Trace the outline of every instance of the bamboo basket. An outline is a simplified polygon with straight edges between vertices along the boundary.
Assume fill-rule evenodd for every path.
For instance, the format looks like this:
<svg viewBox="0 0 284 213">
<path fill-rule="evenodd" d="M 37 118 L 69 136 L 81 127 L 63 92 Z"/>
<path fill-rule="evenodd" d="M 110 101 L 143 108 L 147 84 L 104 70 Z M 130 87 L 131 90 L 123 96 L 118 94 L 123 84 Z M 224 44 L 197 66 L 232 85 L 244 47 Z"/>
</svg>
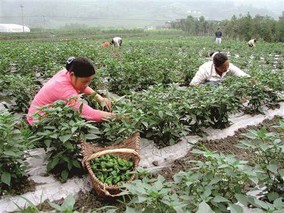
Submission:
<svg viewBox="0 0 284 213">
<path fill-rule="evenodd" d="M 124 159 L 133 161 L 134 166 L 133 171 L 137 170 L 140 159 L 140 136 L 139 132 L 134 132 L 131 136 L 120 143 L 116 145 L 104 147 L 95 146 L 91 144 L 81 141 L 82 151 L 83 157 L 82 164 L 88 171 L 89 176 L 93 187 L 96 192 L 99 196 L 106 197 L 117 197 L 121 191 L 121 186 L 113 185 L 108 185 L 100 181 L 95 175 L 91 167 L 91 160 L 107 154 L 112 154 Z M 128 183 L 134 180 L 136 174 L 132 174 L 130 178 L 127 182 Z"/>
</svg>

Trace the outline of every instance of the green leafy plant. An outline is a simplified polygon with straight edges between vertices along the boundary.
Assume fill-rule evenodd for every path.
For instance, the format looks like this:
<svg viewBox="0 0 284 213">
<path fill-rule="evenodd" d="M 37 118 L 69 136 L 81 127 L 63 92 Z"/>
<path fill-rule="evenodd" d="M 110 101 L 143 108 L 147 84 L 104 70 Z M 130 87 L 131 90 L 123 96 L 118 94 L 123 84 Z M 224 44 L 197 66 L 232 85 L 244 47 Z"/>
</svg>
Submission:
<svg viewBox="0 0 284 213">
<path fill-rule="evenodd" d="M 227 208 L 237 202 L 235 195 L 244 193 L 248 190 L 244 187 L 248 183 L 253 183 L 257 181 L 255 172 L 248 166 L 246 161 L 237 160 L 232 156 L 226 156 L 222 154 L 219 154 L 208 151 L 203 151 L 194 149 L 191 153 L 200 154 L 206 159 L 203 161 L 192 161 L 195 166 L 190 171 L 184 172 L 180 172 L 174 176 L 175 183 L 179 191 L 179 196 L 183 196 L 190 204 L 189 208 L 192 212 L 199 208 L 205 208 L 207 204 L 214 212 L 227 212 Z"/>
<path fill-rule="evenodd" d="M 141 122 L 141 118 L 144 115 L 141 109 L 137 109 L 137 108 L 130 100 L 126 100 L 124 96 L 119 98 L 112 97 L 111 95 L 106 95 L 107 99 L 112 100 L 112 112 L 116 115 L 107 119 L 103 122 L 94 124 L 99 129 L 100 133 L 96 139 L 93 143 L 97 143 L 104 146 L 107 145 L 114 145 L 119 143 L 130 136 L 134 132 L 140 131 Z M 88 98 L 90 104 L 93 108 L 107 111 L 106 107 L 100 105 L 96 100 Z"/>
<path fill-rule="evenodd" d="M 74 209 L 75 207 L 75 199 L 72 195 L 68 195 L 65 199 L 63 203 L 60 205 L 55 203 L 49 202 L 49 205 L 52 207 L 56 210 L 63 213 L 77 213 L 79 212 Z"/>
<path fill-rule="evenodd" d="M 33 78 L 29 75 L 24 76 L 16 74 L 17 75 L 13 74 L 14 75 L 6 75 L 5 78 L 6 83 L 5 88 L 8 92 L 8 96 L 11 101 L 13 101 L 12 110 L 16 112 L 21 112 L 26 113 L 28 108 L 29 108 L 29 104 L 35 94 L 38 86 L 33 83 Z"/>
<path fill-rule="evenodd" d="M 146 177 L 141 180 L 135 180 L 129 184 L 124 184 L 127 190 L 121 193 L 123 195 L 131 194 L 132 198 L 130 202 L 129 202 L 127 206 L 133 208 L 137 211 L 150 212 L 158 212 L 162 213 L 167 212 L 179 212 L 181 213 L 185 211 L 186 203 L 179 199 L 177 194 L 173 192 L 172 187 L 171 189 L 171 184 L 166 182 L 163 176 L 158 176 L 156 180 L 154 179 L 150 179 Z"/>
<path fill-rule="evenodd" d="M 28 156 L 27 150 L 30 148 L 33 141 L 29 133 L 25 130 L 26 133 L 24 135 L 24 128 L 21 124 L 21 121 L 15 116 L 10 113 L 6 110 L 2 110 L 0 116 L 0 170 L 0 195 L 6 192 L 11 193 L 21 182 L 27 178 L 26 174 L 27 164 L 25 160 Z"/>
<path fill-rule="evenodd" d="M 138 94 L 132 94 L 130 98 L 133 104 L 136 109 L 140 109 L 142 113 L 138 113 L 141 115 L 140 120 L 142 136 L 153 140 L 157 144 L 161 146 L 170 145 L 175 144 L 178 140 L 182 136 L 186 135 L 186 132 L 190 131 L 187 125 L 180 122 L 181 118 L 182 118 L 179 111 L 180 103 L 178 100 L 178 89 L 174 86 L 171 88 L 164 88 L 161 84 L 152 88 L 142 92 Z M 173 97 L 176 95 L 175 99 Z"/>
<path fill-rule="evenodd" d="M 251 112 L 262 112 L 262 107 L 266 104 L 275 105 L 277 102 L 278 97 L 276 93 L 271 89 L 261 85 L 253 85 L 253 86 L 248 88 L 247 94 L 250 98 L 248 104 L 247 110 Z"/>
<path fill-rule="evenodd" d="M 71 106 L 66 105 L 67 101 L 58 101 L 52 104 L 44 106 L 40 109 L 41 113 L 37 115 L 37 120 L 35 120 L 36 134 L 39 137 L 43 147 L 47 148 L 51 148 L 47 153 L 47 158 L 48 162 L 47 167 L 47 171 L 53 173 L 64 182 L 74 171 L 82 168 L 80 161 L 81 157 L 79 145 L 80 140 L 92 140 L 98 137 L 99 131 L 91 122 L 87 121 L 81 117 L 78 111 L 74 111 Z"/>
<path fill-rule="evenodd" d="M 284 208 L 284 206 L 283 197 L 276 198 L 274 201 L 266 201 L 261 199 L 254 196 L 247 195 L 243 195 L 237 194 L 236 197 L 240 203 L 244 206 L 251 206 L 252 211 L 257 212 L 277 213 L 279 213 L 283 212 Z M 239 205 L 238 207 L 240 207 Z"/>
<path fill-rule="evenodd" d="M 265 191 L 263 191 L 263 195 L 271 202 L 284 195 L 284 183 L 283 179 L 284 175 L 284 151 L 283 147 L 284 145 L 284 141 L 283 120 L 278 127 L 276 126 L 275 132 L 269 132 L 264 128 L 257 130 L 250 130 L 248 133 L 244 134 L 247 138 L 246 140 L 242 140 L 238 146 L 242 148 L 248 149 L 255 153 L 256 157 L 252 160 L 255 165 L 255 168 L 259 170 L 258 175 L 259 183 L 260 187 L 265 187 Z"/>
</svg>

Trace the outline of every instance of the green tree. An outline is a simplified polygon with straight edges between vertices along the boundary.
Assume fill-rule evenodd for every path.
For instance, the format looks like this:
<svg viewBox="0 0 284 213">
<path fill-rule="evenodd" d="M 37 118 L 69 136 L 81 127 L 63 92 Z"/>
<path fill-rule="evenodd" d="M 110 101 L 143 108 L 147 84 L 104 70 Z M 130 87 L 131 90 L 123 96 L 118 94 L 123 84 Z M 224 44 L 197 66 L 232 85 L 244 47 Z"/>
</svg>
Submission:
<svg viewBox="0 0 284 213">
<path fill-rule="evenodd" d="M 284 42 L 284 10 L 282 13 L 282 16 L 279 17 L 279 20 L 277 24 L 276 25 L 276 29 L 277 35 L 276 40 L 279 42 Z"/>
</svg>

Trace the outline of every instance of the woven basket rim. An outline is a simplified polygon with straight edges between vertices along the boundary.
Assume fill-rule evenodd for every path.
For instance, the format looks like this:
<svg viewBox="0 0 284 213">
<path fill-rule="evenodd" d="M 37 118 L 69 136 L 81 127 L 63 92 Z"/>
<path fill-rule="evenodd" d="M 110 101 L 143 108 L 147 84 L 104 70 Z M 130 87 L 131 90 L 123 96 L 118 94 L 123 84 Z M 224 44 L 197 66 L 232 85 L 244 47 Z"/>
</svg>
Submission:
<svg viewBox="0 0 284 213">
<path fill-rule="evenodd" d="M 141 158 L 141 157 L 134 149 L 122 148 L 118 148 L 116 149 L 112 149 L 100 151 L 93 154 L 85 160 L 88 161 L 89 161 L 96 158 L 100 157 L 104 155 L 116 153 L 126 153 L 136 155 L 140 160 Z"/>
</svg>

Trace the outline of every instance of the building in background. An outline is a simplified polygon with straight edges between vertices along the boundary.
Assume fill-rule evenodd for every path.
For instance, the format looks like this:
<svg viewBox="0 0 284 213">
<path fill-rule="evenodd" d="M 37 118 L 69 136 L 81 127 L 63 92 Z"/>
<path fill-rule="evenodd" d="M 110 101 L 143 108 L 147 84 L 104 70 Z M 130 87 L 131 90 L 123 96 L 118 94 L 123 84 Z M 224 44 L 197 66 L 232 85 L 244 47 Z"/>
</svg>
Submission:
<svg viewBox="0 0 284 213">
<path fill-rule="evenodd" d="M 17 33 L 26 32 L 30 32 L 30 28 L 26 26 L 15 24 L 0 24 L 0 33 Z"/>
</svg>

